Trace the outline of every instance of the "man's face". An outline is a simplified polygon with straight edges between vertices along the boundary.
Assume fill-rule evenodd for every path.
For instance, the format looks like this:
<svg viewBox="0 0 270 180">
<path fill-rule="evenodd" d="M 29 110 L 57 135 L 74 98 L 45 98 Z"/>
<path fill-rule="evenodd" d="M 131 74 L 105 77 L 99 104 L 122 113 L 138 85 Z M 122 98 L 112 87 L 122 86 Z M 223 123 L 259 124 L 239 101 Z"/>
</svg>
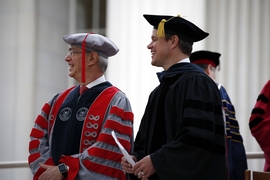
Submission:
<svg viewBox="0 0 270 180">
<path fill-rule="evenodd" d="M 69 52 L 65 58 L 65 61 L 68 63 L 69 67 L 69 76 L 72 77 L 79 82 L 81 81 L 82 63 L 82 52 L 81 48 L 75 47 L 76 46 L 72 46 L 69 48 Z"/>
<path fill-rule="evenodd" d="M 152 39 L 151 43 L 146 47 L 150 50 L 151 50 L 152 58 L 151 64 L 154 66 L 161 67 L 166 67 L 166 61 L 168 57 L 169 49 L 169 45 L 165 38 L 158 38 L 157 35 L 157 30 L 155 29 L 153 29 L 151 39 Z"/>
</svg>

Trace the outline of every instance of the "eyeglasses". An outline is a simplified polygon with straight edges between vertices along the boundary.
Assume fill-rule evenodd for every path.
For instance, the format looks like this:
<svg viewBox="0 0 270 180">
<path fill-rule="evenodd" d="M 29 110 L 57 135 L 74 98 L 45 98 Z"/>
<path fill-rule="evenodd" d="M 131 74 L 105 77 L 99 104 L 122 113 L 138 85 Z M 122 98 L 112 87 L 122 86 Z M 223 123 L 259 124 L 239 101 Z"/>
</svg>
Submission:
<svg viewBox="0 0 270 180">
<path fill-rule="evenodd" d="M 81 52 L 77 52 L 69 51 L 67 55 L 68 55 L 72 57 L 73 57 L 74 54 L 79 53 L 83 53 Z"/>
</svg>

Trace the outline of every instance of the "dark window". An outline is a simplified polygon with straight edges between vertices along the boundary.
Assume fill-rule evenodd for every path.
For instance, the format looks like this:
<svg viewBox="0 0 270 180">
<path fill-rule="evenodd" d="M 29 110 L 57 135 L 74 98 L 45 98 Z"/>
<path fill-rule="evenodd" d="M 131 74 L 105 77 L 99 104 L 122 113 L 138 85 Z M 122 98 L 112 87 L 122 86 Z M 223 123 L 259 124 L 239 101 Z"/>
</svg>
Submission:
<svg viewBox="0 0 270 180">
<path fill-rule="evenodd" d="M 106 0 L 77 0 L 76 19 L 76 26 L 77 32 L 97 32 L 97 33 L 105 35 L 106 17 Z"/>
</svg>

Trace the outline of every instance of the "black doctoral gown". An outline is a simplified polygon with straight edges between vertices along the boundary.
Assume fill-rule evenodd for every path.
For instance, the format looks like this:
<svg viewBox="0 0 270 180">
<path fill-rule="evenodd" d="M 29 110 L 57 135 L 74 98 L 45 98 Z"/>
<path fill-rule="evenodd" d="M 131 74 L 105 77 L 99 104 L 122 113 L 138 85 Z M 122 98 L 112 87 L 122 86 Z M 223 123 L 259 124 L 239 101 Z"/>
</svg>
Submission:
<svg viewBox="0 0 270 180">
<path fill-rule="evenodd" d="M 214 81 L 205 74 L 202 70 L 190 63 L 178 63 L 169 68 L 168 70 L 158 74 L 160 82 L 160 85 L 154 89 L 150 95 L 134 144 L 134 153 L 138 161 L 149 154 L 156 172 L 148 180 L 223 180 L 227 179 L 227 172 L 224 122 L 222 113 L 220 93 Z M 131 179 L 138 179 L 135 176 L 131 175 Z"/>
</svg>

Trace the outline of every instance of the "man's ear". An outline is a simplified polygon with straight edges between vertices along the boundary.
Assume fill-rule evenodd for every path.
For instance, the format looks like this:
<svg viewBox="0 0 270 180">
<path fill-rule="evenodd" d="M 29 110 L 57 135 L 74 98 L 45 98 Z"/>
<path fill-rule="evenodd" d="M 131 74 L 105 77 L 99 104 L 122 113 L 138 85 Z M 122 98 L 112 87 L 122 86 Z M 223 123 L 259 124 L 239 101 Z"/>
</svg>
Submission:
<svg viewBox="0 0 270 180">
<path fill-rule="evenodd" d="M 206 69 L 205 70 L 206 74 L 210 75 L 212 65 L 211 67 L 211 64 L 208 64 Z"/>
<path fill-rule="evenodd" d="M 178 46 L 179 42 L 179 37 L 177 35 L 173 35 L 171 38 L 171 47 L 174 48 Z"/>
<path fill-rule="evenodd" d="M 89 52 L 88 63 L 91 64 L 96 64 L 98 62 L 98 58 L 99 58 L 97 53 L 95 52 L 91 52 L 90 54 Z"/>
</svg>

